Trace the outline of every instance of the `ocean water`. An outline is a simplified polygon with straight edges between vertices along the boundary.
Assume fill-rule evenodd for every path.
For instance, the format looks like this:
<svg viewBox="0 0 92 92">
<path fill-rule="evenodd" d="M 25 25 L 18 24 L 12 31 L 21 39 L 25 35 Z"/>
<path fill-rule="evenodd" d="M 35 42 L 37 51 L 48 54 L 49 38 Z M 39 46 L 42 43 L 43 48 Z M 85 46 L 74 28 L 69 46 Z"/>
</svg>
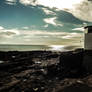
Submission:
<svg viewBox="0 0 92 92">
<path fill-rule="evenodd" d="M 0 51 L 29 51 L 42 50 L 46 50 L 59 51 L 66 51 L 73 50 L 77 48 L 84 48 L 81 46 L 74 45 L 70 46 L 58 45 L 0 45 Z"/>
</svg>

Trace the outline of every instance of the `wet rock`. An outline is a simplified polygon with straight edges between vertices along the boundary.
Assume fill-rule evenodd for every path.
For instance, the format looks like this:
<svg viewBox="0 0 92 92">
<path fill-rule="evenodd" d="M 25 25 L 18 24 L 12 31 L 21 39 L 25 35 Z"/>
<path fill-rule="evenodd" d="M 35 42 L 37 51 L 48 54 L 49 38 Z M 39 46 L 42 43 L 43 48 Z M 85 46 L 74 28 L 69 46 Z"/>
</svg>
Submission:
<svg viewBox="0 0 92 92">
<path fill-rule="evenodd" d="M 4 61 L 0 61 L 0 63 L 4 63 Z"/>
<path fill-rule="evenodd" d="M 0 52 L 0 60 L 3 61 L 7 61 L 9 62 L 0 63 L 0 92 L 77 92 L 91 92 L 92 90 L 92 76 L 91 74 L 87 75 L 86 76 L 87 70 L 85 74 L 84 71 L 84 69 L 82 64 L 83 60 L 83 53 L 85 53 L 81 50 L 75 50 L 77 51 L 61 52 L 44 51 L 40 51 L 22 52 L 16 52 L 18 51 L 12 52 Z M 60 56 L 60 60 L 59 58 Z"/>
<path fill-rule="evenodd" d="M 91 92 L 92 91 L 92 87 L 87 86 L 89 85 L 77 83 L 75 84 L 74 84 L 64 88 L 64 89 L 57 91 L 60 92 Z"/>
</svg>

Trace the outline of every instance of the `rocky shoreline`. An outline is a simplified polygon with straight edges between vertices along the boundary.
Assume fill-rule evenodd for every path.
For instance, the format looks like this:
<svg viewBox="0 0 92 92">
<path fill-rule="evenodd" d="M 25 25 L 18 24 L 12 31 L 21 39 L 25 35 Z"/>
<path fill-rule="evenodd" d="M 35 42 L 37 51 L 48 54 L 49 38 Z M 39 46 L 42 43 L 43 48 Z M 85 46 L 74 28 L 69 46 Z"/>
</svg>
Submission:
<svg viewBox="0 0 92 92">
<path fill-rule="evenodd" d="M 79 50 L 65 52 L 61 52 L 45 51 L 22 51 L 20 52 L 16 51 L 4 52 L 0 52 L 0 92 L 91 92 L 92 90 L 92 73 L 86 70 L 86 69 L 83 64 L 83 62 L 84 54 L 89 52 L 87 52 L 82 49 L 77 49 Z"/>
</svg>

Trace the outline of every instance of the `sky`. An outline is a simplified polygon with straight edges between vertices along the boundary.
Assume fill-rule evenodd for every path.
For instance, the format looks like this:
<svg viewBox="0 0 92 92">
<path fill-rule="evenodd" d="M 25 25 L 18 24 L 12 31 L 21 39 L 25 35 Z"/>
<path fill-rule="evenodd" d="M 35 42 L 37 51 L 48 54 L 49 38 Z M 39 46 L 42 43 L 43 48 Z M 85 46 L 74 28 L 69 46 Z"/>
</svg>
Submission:
<svg viewBox="0 0 92 92">
<path fill-rule="evenodd" d="M 90 25 L 92 24 L 92 8 L 91 10 L 92 5 L 92 1 L 90 0 L 0 0 L 0 44 L 14 44 L 39 45 L 72 45 L 70 44 L 76 45 L 80 45 L 80 41 L 82 40 L 83 42 L 83 30 L 84 32 L 83 26 Z"/>
</svg>

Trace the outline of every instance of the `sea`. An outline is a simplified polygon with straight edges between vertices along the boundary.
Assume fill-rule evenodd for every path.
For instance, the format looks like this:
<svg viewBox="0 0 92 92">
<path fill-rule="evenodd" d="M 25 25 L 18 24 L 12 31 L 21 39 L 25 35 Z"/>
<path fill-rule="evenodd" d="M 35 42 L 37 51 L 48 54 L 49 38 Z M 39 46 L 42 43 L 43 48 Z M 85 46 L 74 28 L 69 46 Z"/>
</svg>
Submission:
<svg viewBox="0 0 92 92">
<path fill-rule="evenodd" d="M 66 51 L 73 50 L 79 48 L 83 48 L 83 46 L 73 45 L 69 46 L 61 45 L 17 45 L 13 44 L 15 45 L 9 44 L 1 44 L 0 47 L 0 51 L 33 51 L 40 50 L 44 50 L 49 51 L 47 50 L 56 51 Z"/>
</svg>

